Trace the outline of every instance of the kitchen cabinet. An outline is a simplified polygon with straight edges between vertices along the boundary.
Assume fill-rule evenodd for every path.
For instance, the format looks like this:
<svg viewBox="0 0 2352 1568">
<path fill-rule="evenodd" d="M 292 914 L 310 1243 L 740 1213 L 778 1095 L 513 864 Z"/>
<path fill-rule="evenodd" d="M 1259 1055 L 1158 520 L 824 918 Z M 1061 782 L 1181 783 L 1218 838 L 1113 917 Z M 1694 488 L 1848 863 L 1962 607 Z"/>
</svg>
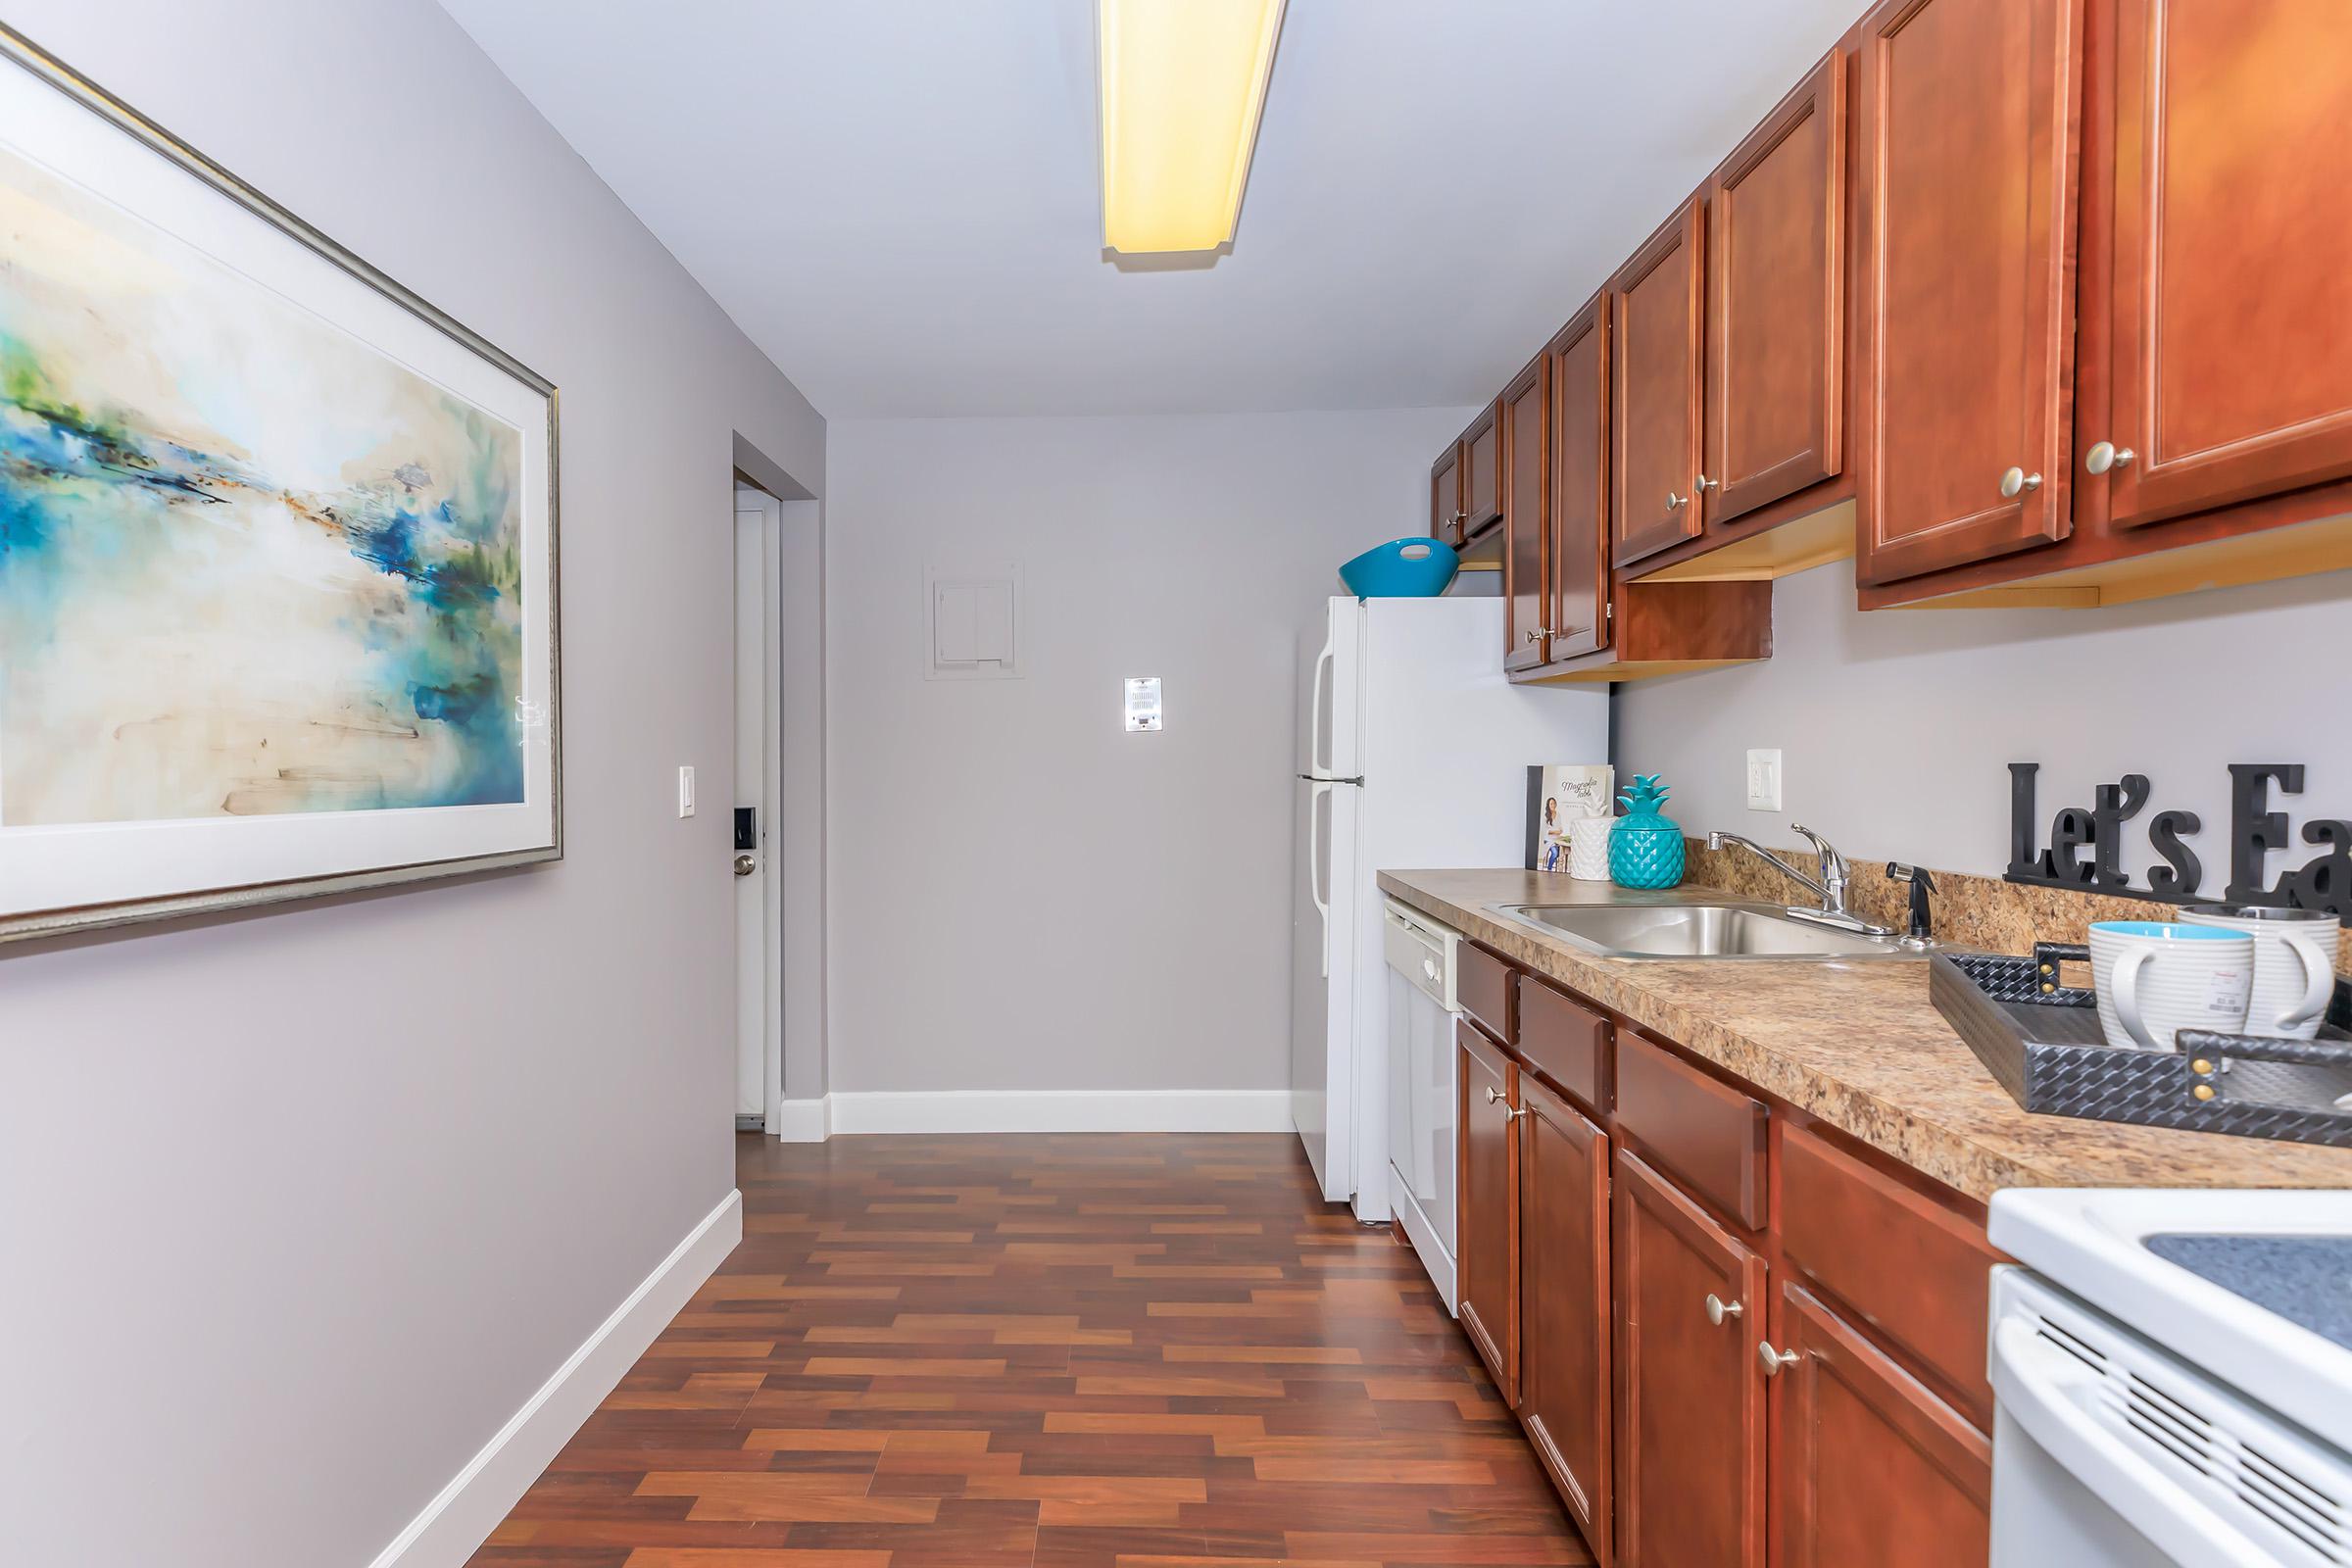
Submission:
<svg viewBox="0 0 2352 1568">
<path fill-rule="evenodd" d="M 2112 322 L 2107 417 L 2076 445 L 2116 527 L 2132 530 L 2208 508 L 2352 475 L 2352 282 L 2346 281 L 2344 193 L 2352 187 L 2352 135 L 2346 135 L 2345 104 L 2352 91 L 2352 9 L 2337 0 L 2122 0 L 2115 8 L 2113 111 L 2084 178 L 2112 201 L 2111 264 L 2104 277 L 2085 277 L 2084 304 Z"/>
<path fill-rule="evenodd" d="M 1771 504 L 1838 476 L 1842 471 L 1845 400 L 1846 54 L 1834 49 L 1732 155 L 1710 182 L 1707 199 L 1704 476 L 1696 481 L 1706 530 L 1713 532 Z"/>
<path fill-rule="evenodd" d="M 1760 1567 L 1765 1557 L 1766 1382 L 1756 1355 L 1766 1304 L 1764 1259 L 1637 1156 L 1620 1149 L 1615 1155 L 1612 1260 L 1619 1317 L 1616 1349 L 1621 1391 L 1617 1411 L 1615 1558 L 1620 1568 Z"/>
<path fill-rule="evenodd" d="M 1772 1451 L 1778 1568 L 1843 1568 L 1847 1564 L 1899 1562 L 1919 1568 L 1981 1568 L 1988 1555 L 1990 1446 L 1984 1435 L 1802 1288 L 1788 1283 L 1778 1304 Z"/>
<path fill-rule="evenodd" d="M 2080 248 L 2079 289 L 2056 288 L 2057 306 L 2027 320 L 2020 349 L 2060 366 L 2058 446 L 2026 471 L 2045 478 L 2026 499 L 2044 514 L 2037 528 L 1958 530 L 1933 549 L 1896 551 L 1871 570 L 1874 530 L 1924 533 L 1932 514 L 1873 524 L 1867 486 L 1857 520 L 1864 609 L 1911 603 L 2084 608 L 2352 565 L 2352 289 L 2334 261 L 2352 237 L 2340 195 L 2352 173 L 2352 141 L 2341 134 L 2341 106 L 2352 94 L 2352 10 L 2326 0 L 2082 0 L 2005 6 L 1984 2 L 1976 46 L 1912 53 L 1900 62 L 1913 85 L 1993 37 L 2026 47 L 2039 143 L 2028 150 L 2014 129 L 2001 156 L 2015 179 L 2033 173 L 2031 222 L 2051 229 L 2055 257 Z M 1855 299 L 1856 327 L 1896 345 L 1919 340 L 1930 313 L 1972 309 L 1972 298 L 1888 278 L 1886 294 Z M 1945 366 L 1951 396 L 2013 398 L 1989 378 L 2002 362 Z M 1857 124 L 1872 113 L 1871 71 L 1878 64 L 1882 98 L 1899 108 L 1907 96 L 1888 84 L 1886 57 L 1864 47 Z M 1891 430 L 1875 458 L 1886 506 L 1899 504 L 1903 438 Z M 1870 205 L 1873 144 L 1916 145 L 1898 126 L 1863 135 L 1863 207 Z M 2080 102 L 2080 147 L 2074 165 L 2056 119 Z M 1916 185 L 1885 204 L 1897 215 L 1926 206 Z M 2037 438 L 2040 401 L 2020 404 Z M 2034 272 L 2033 305 L 2050 276 Z M 1866 381 L 1887 355 L 1856 369 Z M 1890 164 L 1881 185 L 1906 176 Z M 2071 331 L 2062 308 L 2079 303 Z"/>
<path fill-rule="evenodd" d="M 1586 1538 L 1604 1564 L 1612 1535 L 1610 1456 L 1612 1434 L 1609 1138 L 1599 1127 L 1532 1076 L 1520 1077 L 1520 1414 L 1531 1444 Z"/>
<path fill-rule="evenodd" d="M 1547 547 L 1550 598 L 1544 623 L 1550 630 L 1546 659 L 1572 658 L 1606 648 L 1611 638 L 1608 457 L 1609 439 L 1609 298 L 1605 291 L 1590 300 L 1553 338 L 1544 352 L 1550 374 L 1550 509 Z"/>
<path fill-rule="evenodd" d="M 1463 1144 L 1456 1223 L 1462 1324 L 1599 1563 L 1652 1567 L 1984 1561 L 1991 1394 L 1984 1373 L 1989 1272 L 2002 1258 L 1985 1241 L 1982 1206 L 1913 1173 L 1557 981 L 1465 944 L 1461 998 L 1494 1028 L 1457 1021 Z"/>
<path fill-rule="evenodd" d="M 1459 439 L 1462 468 L 1462 529 L 1465 538 L 1474 537 L 1500 518 L 1500 438 L 1497 406 L 1490 405 L 1475 417 Z"/>
<path fill-rule="evenodd" d="M 1877 285 L 1857 328 L 1864 388 L 1857 507 L 1857 579 L 1881 584 L 2064 539 L 2071 527 L 2070 405 L 2074 333 L 2075 184 L 2082 0 L 1883 0 L 1861 23 L 1857 112 L 1861 272 Z"/>
<path fill-rule="evenodd" d="M 1508 670 L 1542 665 L 1549 657 L 1551 592 L 1549 548 L 1551 527 L 1550 450 L 1548 435 L 1551 368 L 1548 356 L 1539 355 L 1506 388 L 1498 401 L 1502 466 L 1501 480 L 1505 612 L 1503 665 Z"/>
<path fill-rule="evenodd" d="M 1464 543 L 1461 478 L 1460 446 L 1457 442 L 1448 446 L 1433 464 L 1431 471 L 1430 498 L 1431 535 L 1457 549 Z"/>
<path fill-rule="evenodd" d="M 1457 1021 L 1460 1145 L 1457 1189 L 1457 1268 L 1459 1320 L 1507 1403 L 1516 1407 L 1520 1248 L 1518 1072 L 1503 1049 L 1466 1019 Z"/>
<path fill-rule="evenodd" d="M 1704 318 L 1703 262 L 1706 206 L 1703 195 L 1694 197 L 1646 241 L 1612 281 L 1612 431 L 1610 476 L 1613 564 L 1620 567 L 1699 535 L 1702 511 L 1693 503 L 1701 467 Z"/>
</svg>

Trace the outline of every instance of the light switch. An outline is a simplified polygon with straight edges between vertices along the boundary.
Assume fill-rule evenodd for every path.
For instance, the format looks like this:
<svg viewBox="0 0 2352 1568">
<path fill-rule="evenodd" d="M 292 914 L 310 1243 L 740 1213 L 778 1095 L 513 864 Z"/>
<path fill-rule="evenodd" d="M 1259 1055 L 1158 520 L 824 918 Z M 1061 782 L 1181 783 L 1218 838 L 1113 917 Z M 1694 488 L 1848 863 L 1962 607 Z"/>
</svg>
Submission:
<svg viewBox="0 0 2352 1568">
<path fill-rule="evenodd" d="M 694 765 L 680 765 L 677 770 L 677 814 L 679 818 L 690 818 L 696 814 L 696 777 Z"/>
<path fill-rule="evenodd" d="M 1746 754 L 1746 803 L 1749 809 L 1778 811 L 1783 808 L 1782 766 L 1782 752 L 1778 749 L 1751 749 Z"/>
<path fill-rule="evenodd" d="M 1160 679 L 1156 677 L 1127 678 L 1124 683 L 1124 706 L 1125 727 L 1128 732 L 1160 731 L 1164 726 Z"/>
</svg>

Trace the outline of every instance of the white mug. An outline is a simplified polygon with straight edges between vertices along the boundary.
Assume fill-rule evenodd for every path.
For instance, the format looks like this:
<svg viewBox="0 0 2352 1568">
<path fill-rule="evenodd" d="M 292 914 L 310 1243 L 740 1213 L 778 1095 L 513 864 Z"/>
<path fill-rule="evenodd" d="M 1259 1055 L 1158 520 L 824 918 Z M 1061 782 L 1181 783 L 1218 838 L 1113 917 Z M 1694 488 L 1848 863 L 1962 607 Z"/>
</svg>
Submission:
<svg viewBox="0 0 2352 1568">
<path fill-rule="evenodd" d="M 2333 993 L 2340 921 L 2333 913 L 2291 907 L 2233 905 L 2193 907 L 2182 911 L 2182 920 L 2247 933 L 2255 942 L 2252 995 L 2246 1029 L 2251 1034 L 2302 1040 L 2315 1038 Z"/>
<path fill-rule="evenodd" d="M 2246 1028 L 2254 969 L 2254 939 L 2244 933 L 2202 924 L 2144 921 L 2114 921 L 2092 923 L 2088 934 L 2094 989 L 2102 1030 L 2111 1048 L 2169 1052 L 2176 1049 L 2176 1035 L 2181 1028 L 2238 1034 Z"/>
</svg>

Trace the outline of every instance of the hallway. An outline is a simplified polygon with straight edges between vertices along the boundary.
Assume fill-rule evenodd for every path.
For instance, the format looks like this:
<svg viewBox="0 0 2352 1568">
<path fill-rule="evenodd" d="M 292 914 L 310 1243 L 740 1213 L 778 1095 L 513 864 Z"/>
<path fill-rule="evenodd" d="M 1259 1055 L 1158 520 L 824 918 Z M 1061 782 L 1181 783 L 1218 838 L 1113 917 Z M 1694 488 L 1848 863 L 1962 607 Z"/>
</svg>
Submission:
<svg viewBox="0 0 2352 1568">
<path fill-rule="evenodd" d="M 1518 1432 L 1409 1250 L 1318 1199 L 1293 1137 L 1132 1134 L 855 1138 L 808 1146 L 737 1139 L 746 1238 L 472 1559 L 503 1568 L 1180 1568 L 1184 1565 L 1578 1565 L 1590 1562 Z"/>
</svg>

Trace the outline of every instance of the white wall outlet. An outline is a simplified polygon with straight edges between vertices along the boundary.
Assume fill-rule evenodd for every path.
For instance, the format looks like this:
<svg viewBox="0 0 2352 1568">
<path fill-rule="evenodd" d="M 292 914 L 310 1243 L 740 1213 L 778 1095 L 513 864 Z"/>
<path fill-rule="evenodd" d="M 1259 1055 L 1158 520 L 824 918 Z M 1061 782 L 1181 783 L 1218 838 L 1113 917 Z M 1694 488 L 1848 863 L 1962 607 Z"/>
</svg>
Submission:
<svg viewBox="0 0 2352 1568">
<path fill-rule="evenodd" d="M 681 818 L 690 818 L 696 814 L 696 784 L 695 769 L 693 765 L 680 765 L 677 771 L 677 815 Z"/>
<path fill-rule="evenodd" d="M 1782 755 L 1780 749 L 1749 749 L 1746 754 L 1746 804 L 1749 809 L 1778 811 L 1783 808 Z"/>
</svg>

